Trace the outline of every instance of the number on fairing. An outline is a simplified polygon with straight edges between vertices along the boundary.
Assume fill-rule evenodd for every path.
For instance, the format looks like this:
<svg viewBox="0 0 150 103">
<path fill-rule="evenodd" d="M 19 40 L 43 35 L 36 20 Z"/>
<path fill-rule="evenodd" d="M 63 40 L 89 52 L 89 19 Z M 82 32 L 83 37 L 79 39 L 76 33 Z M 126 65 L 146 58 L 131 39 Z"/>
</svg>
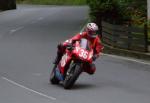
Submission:
<svg viewBox="0 0 150 103">
<path fill-rule="evenodd" d="M 88 55 L 88 52 L 82 49 L 81 48 L 79 55 L 81 57 L 85 59 L 87 59 Z"/>
</svg>

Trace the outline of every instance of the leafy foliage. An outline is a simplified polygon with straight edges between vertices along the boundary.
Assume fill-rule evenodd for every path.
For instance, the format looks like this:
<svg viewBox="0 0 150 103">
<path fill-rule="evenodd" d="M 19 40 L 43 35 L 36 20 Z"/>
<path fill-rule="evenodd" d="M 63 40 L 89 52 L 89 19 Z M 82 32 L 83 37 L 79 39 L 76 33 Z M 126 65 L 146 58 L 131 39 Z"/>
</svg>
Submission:
<svg viewBox="0 0 150 103">
<path fill-rule="evenodd" d="M 85 5 L 86 4 L 86 0 L 17 0 L 18 3 L 22 3 L 31 4 L 37 4 L 50 5 Z"/>
<path fill-rule="evenodd" d="M 146 0 L 87 0 L 88 5 L 90 6 L 90 10 L 91 20 L 92 20 L 97 22 L 97 20 L 99 24 L 101 20 L 103 20 L 107 21 L 111 23 L 120 24 L 128 23 L 136 25 L 141 25 L 145 23 L 146 21 L 147 10 L 146 12 L 147 7 Z"/>
<path fill-rule="evenodd" d="M 16 9 L 16 1 L 14 0 L 0 0 L 0 10 L 7 10 Z"/>
</svg>

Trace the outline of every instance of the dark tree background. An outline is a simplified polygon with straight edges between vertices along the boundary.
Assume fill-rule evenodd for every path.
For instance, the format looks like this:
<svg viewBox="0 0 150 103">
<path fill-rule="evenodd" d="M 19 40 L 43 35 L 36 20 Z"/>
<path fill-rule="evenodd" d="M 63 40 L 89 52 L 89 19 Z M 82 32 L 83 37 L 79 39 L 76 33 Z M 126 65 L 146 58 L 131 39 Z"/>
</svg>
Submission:
<svg viewBox="0 0 150 103">
<path fill-rule="evenodd" d="M 5 10 L 16 9 L 16 0 L 0 0 L 0 10 Z"/>
<path fill-rule="evenodd" d="M 103 20 L 108 22 L 114 24 L 137 25 L 143 25 L 147 20 L 147 0 L 87 0 L 87 4 L 89 5 L 90 9 L 90 17 L 93 22 L 96 22 L 101 28 L 101 21 Z"/>
</svg>

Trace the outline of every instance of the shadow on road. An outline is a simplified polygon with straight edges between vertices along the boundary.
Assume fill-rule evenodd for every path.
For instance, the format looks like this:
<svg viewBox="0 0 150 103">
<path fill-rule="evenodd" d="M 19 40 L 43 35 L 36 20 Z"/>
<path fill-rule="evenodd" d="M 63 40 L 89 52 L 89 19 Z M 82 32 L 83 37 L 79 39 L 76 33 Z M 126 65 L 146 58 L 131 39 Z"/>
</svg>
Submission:
<svg viewBox="0 0 150 103">
<path fill-rule="evenodd" d="M 72 91 L 73 90 L 79 89 L 77 90 L 82 89 L 91 89 L 96 87 L 96 85 L 92 84 L 84 84 L 78 83 L 76 84 L 72 87 Z"/>
<path fill-rule="evenodd" d="M 90 89 L 97 88 L 96 85 L 92 84 L 88 84 L 84 83 L 86 84 L 82 83 L 75 83 L 73 87 L 70 89 L 68 90 L 84 90 L 88 89 L 86 90 Z M 55 86 L 57 88 L 58 87 L 63 89 L 63 84 L 61 83 L 57 85 L 54 85 L 52 86 Z M 50 82 L 50 85 L 52 85 L 52 84 Z"/>
</svg>

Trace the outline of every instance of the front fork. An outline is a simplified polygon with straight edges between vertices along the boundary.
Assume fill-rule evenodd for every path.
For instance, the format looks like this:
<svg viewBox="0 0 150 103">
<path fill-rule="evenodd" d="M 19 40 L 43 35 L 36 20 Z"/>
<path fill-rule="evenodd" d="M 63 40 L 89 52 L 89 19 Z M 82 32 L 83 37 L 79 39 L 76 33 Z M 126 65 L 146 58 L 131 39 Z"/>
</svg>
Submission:
<svg viewBox="0 0 150 103">
<path fill-rule="evenodd" d="M 80 69 L 81 68 L 83 67 L 83 63 L 76 63 L 72 60 L 70 64 L 70 66 L 67 71 L 66 74 L 66 75 L 70 75 L 71 72 L 74 71 L 76 65 L 80 65 Z M 72 74 L 71 73 L 71 75 L 72 75 Z"/>
</svg>

